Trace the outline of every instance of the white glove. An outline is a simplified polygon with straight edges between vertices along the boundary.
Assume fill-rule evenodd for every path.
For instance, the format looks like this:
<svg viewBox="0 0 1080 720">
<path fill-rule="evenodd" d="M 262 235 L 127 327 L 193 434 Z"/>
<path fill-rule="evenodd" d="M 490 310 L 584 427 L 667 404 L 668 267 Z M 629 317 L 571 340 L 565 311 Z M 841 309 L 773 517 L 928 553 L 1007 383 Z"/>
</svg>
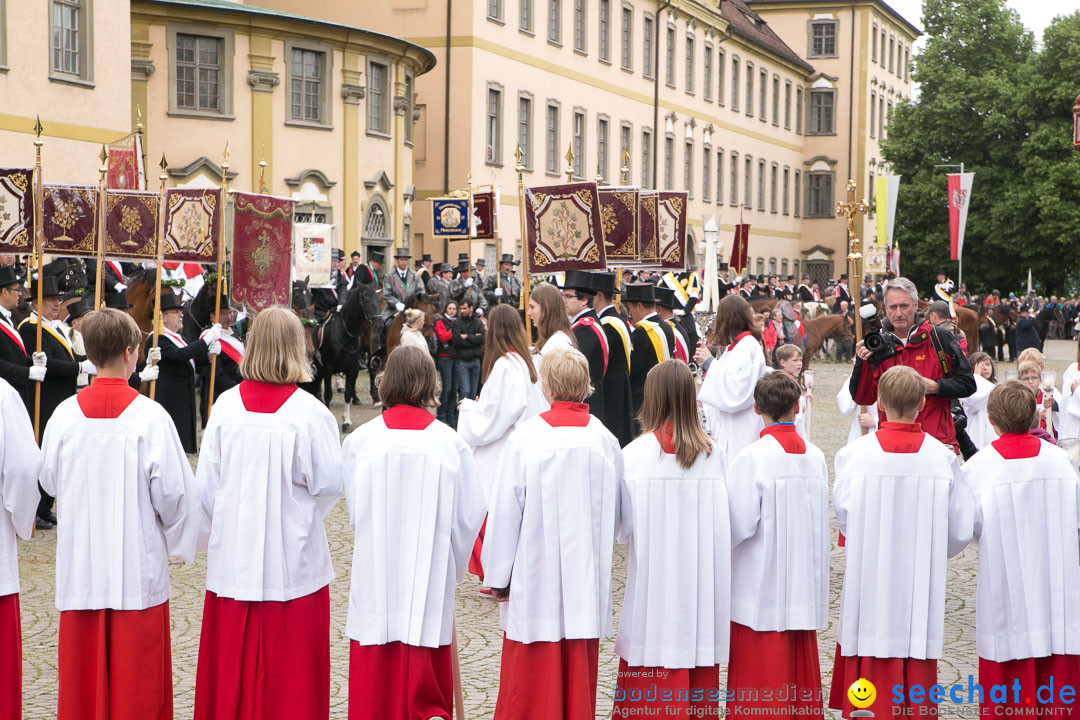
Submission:
<svg viewBox="0 0 1080 720">
<path fill-rule="evenodd" d="M 97 370 L 93 363 L 87 360 L 81 362 L 80 366 L 81 372 L 85 373 L 89 375 L 97 375 Z"/>
<path fill-rule="evenodd" d="M 118 293 L 126 291 L 127 287 L 124 283 L 119 282 L 114 285 L 114 291 Z"/>
<path fill-rule="evenodd" d="M 406 309 L 404 304 L 400 302 L 396 303 L 395 308 L 397 312 L 402 312 Z"/>
<path fill-rule="evenodd" d="M 150 382 L 155 381 L 159 378 L 160 369 L 157 365 L 147 365 L 145 369 L 139 373 L 140 382 Z"/>
<path fill-rule="evenodd" d="M 218 355 L 221 351 L 221 345 L 219 340 L 216 340 L 208 345 L 208 353 L 211 355 Z"/>
<path fill-rule="evenodd" d="M 464 287 L 468 288 L 472 286 L 473 284 L 473 278 L 469 278 L 464 281 Z"/>
<path fill-rule="evenodd" d="M 202 338 L 208 346 L 218 340 L 222 334 L 222 329 L 220 324 L 215 324 L 202 335 Z"/>
<path fill-rule="evenodd" d="M 28 368 L 30 381 L 37 382 L 43 382 L 46 376 L 47 368 L 44 366 L 35 365 Z"/>
<path fill-rule="evenodd" d="M 147 353 L 146 357 L 146 361 L 148 365 L 155 365 L 159 363 L 161 359 L 161 348 L 160 347 L 156 348 L 153 348 Z"/>
<path fill-rule="evenodd" d="M 45 368 L 47 365 L 47 357 L 45 353 L 41 352 L 37 352 L 32 354 L 33 360 L 33 366 L 38 367 Z"/>
<path fill-rule="evenodd" d="M 503 292 L 502 288 L 496 288 L 494 291 L 494 296 L 499 297 L 503 296 Z"/>
<path fill-rule="evenodd" d="M 476 311 L 476 315 L 479 317 L 483 317 L 484 313 L 482 308 L 477 308 Z"/>
</svg>

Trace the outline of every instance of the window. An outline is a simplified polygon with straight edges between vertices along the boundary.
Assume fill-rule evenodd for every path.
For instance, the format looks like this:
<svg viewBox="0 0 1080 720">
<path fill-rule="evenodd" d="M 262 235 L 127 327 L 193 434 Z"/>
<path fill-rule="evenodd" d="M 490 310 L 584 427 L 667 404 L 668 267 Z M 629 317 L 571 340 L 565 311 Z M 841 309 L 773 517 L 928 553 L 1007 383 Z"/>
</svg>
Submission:
<svg viewBox="0 0 1080 720">
<path fill-rule="evenodd" d="M 764 159 L 760 159 L 758 162 L 758 185 L 757 208 L 760 212 L 764 212 L 766 208 L 765 201 L 766 172 L 766 163 Z"/>
<path fill-rule="evenodd" d="M 883 26 L 880 32 L 880 43 L 879 62 L 881 67 L 884 68 L 886 64 L 886 60 L 885 56 L 886 50 L 886 31 Z"/>
<path fill-rule="evenodd" d="M 556 44 L 561 44 L 561 0 L 549 0 L 548 35 L 549 42 Z"/>
<path fill-rule="evenodd" d="M 876 21 L 873 25 L 872 36 L 872 49 L 871 58 L 872 62 L 878 62 L 878 37 L 877 35 L 878 31 Z"/>
<path fill-rule="evenodd" d="M 786 165 L 783 170 L 782 199 L 782 215 L 789 215 L 789 190 L 790 170 Z"/>
<path fill-rule="evenodd" d="M 723 204 L 723 184 L 724 170 L 723 166 L 724 160 L 724 153 L 723 149 L 718 149 L 716 152 L 716 200 L 717 204 Z"/>
<path fill-rule="evenodd" d="M 296 47 L 291 48 L 289 120 L 321 124 L 328 124 L 324 108 L 324 79 L 326 75 L 326 65 L 327 53 Z"/>
<path fill-rule="evenodd" d="M 221 112 L 222 106 L 221 86 L 222 56 L 222 39 L 215 37 L 206 37 L 184 34 L 176 34 L 176 108 L 185 110 Z"/>
<path fill-rule="evenodd" d="M 653 143 L 651 130 L 643 129 L 641 139 L 641 181 L 640 183 L 643 188 L 654 188 L 653 177 Z"/>
<path fill-rule="evenodd" d="M 533 34 L 533 4 L 532 0 L 520 0 L 519 15 L 519 29 L 529 34 Z"/>
<path fill-rule="evenodd" d="M 876 137 L 877 99 L 877 93 L 872 91 L 871 93 L 870 110 L 870 122 L 869 133 L 871 138 Z"/>
<path fill-rule="evenodd" d="M 52 0 L 52 58 L 51 71 L 56 74 L 68 76 L 72 79 L 89 79 L 86 67 L 88 36 L 91 27 L 87 20 L 86 2 L 78 0 Z"/>
<path fill-rule="evenodd" d="M 891 100 L 887 104 L 887 110 L 886 119 L 891 121 L 891 116 L 893 108 L 893 104 Z M 882 135 L 882 139 L 885 139 L 885 134 L 883 131 Z"/>
<path fill-rule="evenodd" d="M 608 129 L 609 123 L 607 118 L 598 118 L 597 125 L 597 176 L 611 184 L 608 172 Z"/>
<path fill-rule="evenodd" d="M 703 83 L 703 92 L 706 101 L 712 102 L 712 47 L 706 44 L 704 54 Z"/>
<path fill-rule="evenodd" d="M 622 10 L 621 35 L 621 67 L 626 70 L 632 71 L 632 39 L 633 9 L 625 6 Z"/>
<path fill-rule="evenodd" d="M 685 42 L 685 55 L 686 67 L 685 71 L 686 91 L 689 94 L 693 94 L 695 89 L 694 66 L 694 56 L 695 52 L 694 39 L 687 35 Z"/>
<path fill-rule="evenodd" d="M 643 75 L 648 78 L 654 77 L 653 37 L 654 31 L 654 21 L 652 17 L 645 16 L 643 26 Z"/>
<path fill-rule="evenodd" d="M 778 175 L 779 173 L 778 164 L 774 162 L 771 164 L 770 171 L 770 212 L 774 214 L 778 212 Z"/>
<path fill-rule="evenodd" d="M 711 198 L 711 191 L 712 171 L 711 162 L 712 152 L 710 147 L 703 148 L 702 163 L 703 180 L 702 189 L 702 198 L 704 202 L 709 202 Z"/>
<path fill-rule="evenodd" d="M 785 82 L 784 109 L 784 128 L 790 130 L 791 125 L 792 84 L 790 80 Z"/>
<path fill-rule="evenodd" d="M 501 164 L 502 149 L 501 124 L 502 94 L 500 90 L 489 87 L 487 95 L 486 126 L 486 156 L 485 160 L 487 164 Z"/>
<path fill-rule="evenodd" d="M 546 111 L 546 125 L 545 129 L 546 147 L 546 160 L 545 165 L 547 174 L 559 175 L 558 162 L 559 128 L 559 116 L 560 110 L 558 104 L 548 104 Z"/>
<path fill-rule="evenodd" d="M 884 139 L 885 132 L 884 128 L 885 114 L 885 99 L 883 94 L 879 95 L 878 116 L 878 134 L 880 139 Z"/>
<path fill-rule="evenodd" d="M 794 217 L 800 217 L 801 189 L 801 171 L 795 169 L 794 176 L 793 194 L 794 202 Z"/>
<path fill-rule="evenodd" d="M 731 85 L 731 110 L 737 112 L 739 109 L 739 95 L 740 91 L 739 78 L 739 74 L 740 62 L 738 56 L 733 56 L 732 62 Z"/>
<path fill-rule="evenodd" d="M 717 96 L 717 102 L 721 105 L 725 105 L 725 94 L 724 90 L 725 86 L 725 52 L 721 49 L 719 52 L 717 62 L 717 77 L 718 81 Z"/>
<path fill-rule="evenodd" d="M 760 257 L 756 259 L 757 276 L 764 275 L 764 257 Z"/>
<path fill-rule="evenodd" d="M 802 134 L 803 126 L 803 88 L 799 87 L 796 90 L 795 121 L 796 123 L 796 134 Z"/>
<path fill-rule="evenodd" d="M 834 117 L 834 108 L 836 91 L 832 89 L 812 89 L 810 93 L 810 102 L 808 128 L 808 134 L 835 134 Z"/>
<path fill-rule="evenodd" d="M 744 160 L 744 195 L 743 204 L 748 210 L 753 208 L 752 198 L 753 178 L 753 167 L 752 156 L 747 155 Z"/>
<path fill-rule="evenodd" d="M 586 0 L 574 0 L 574 50 L 583 54 L 586 50 L 586 38 L 585 34 L 586 30 L 585 23 L 586 18 L 585 13 L 586 11 L 585 6 Z"/>
<path fill-rule="evenodd" d="M 888 64 L 888 71 L 893 73 L 894 69 L 894 48 L 895 42 L 894 38 L 890 37 L 889 41 Z"/>
<path fill-rule="evenodd" d="M 387 210 L 381 200 L 377 195 L 368 205 L 367 217 L 364 224 L 363 238 L 377 240 L 385 242 L 390 240 L 389 234 L 387 228 Z"/>
<path fill-rule="evenodd" d="M 766 69 L 761 69 L 759 73 L 759 89 L 758 108 L 759 118 L 762 122 L 766 122 L 767 118 L 767 95 L 768 73 Z"/>
<path fill-rule="evenodd" d="M 410 71 L 406 71 L 405 78 L 405 96 L 407 103 L 407 107 L 405 119 L 405 138 L 406 142 L 412 144 L 414 141 L 414 103 L 415 99 L 414 88 L 414 78 Z M 326 115 L 329 116 L 329 111 Z"/>
<path fill-rule="evenodd" d="M 733 150 L 730 160 L 729 183 L 729 203 L 732 207 L 738 205 L 738 165 L 739 153 Z"/>
<path fill-rule="evenodd" d="M 389 66 L 381 63 L 369 62 L 367 90 L 368 131 L 381 134 L 389 134 L 389 112 L 390 106 L 387 95 L 388 91 L 388 84 Z"/>
<path fill-rule="evenodd" d="M 910 76 L 910 49 L 907 47 L 905 47 L 904 54 L 904 80 L 909 82 Z"/>
<path fill-rule="evenodd" d="M 774 126 L 778 126 L 780 121 L 779 104 L 780 93 L 779 76 L 775 75 L 773 76 L 772 91 L 772 123 Z"/>
<path fill-rule="evenodd" d="M 689 199 L 693 197 L 692 178 L 692 161 L 694 150 L 693 142 L 687 141 L 684 146 L 684 179 L 683 177 L 684 190 L 687 191 Z"/>
<path fill-rule="evenodd" d="M 745 111 L 746 115 L 752 117 L 753 115 L 754 75 L 754 68 L 753 63 L 747 61 L 746 66 L 745 99 Z"/>
<path fill-rule="evenodd" d="M 598 49 L 599 57 L 603 62 L 610 62 L 610 0 L 599 0 L 599 7 L 598 21 L 599 29 Z"/>
<path fill-rule="evenodd" d="M 768 275 L 776 275 L 777 271 L 777 259 L 774 257 L 770 257 L 768 263 Z"/>
<path fill-rule="evenodd" d="M 518 138 L 518 146 L 522 149 L 521 165 L 528 169 L 532 168 L 531 134 L 532 116 L 532 97 L 523 95 L 519 99 Z"/>
<path fill-rule="evenodd" d="M 672 165 L 673 161 L 673 154 L 674 138 L 669 135 L 665 137 L 664 154 L 664 190 L 671 190 L 673 185 L 673 169 Z"/>
<path fill-rule="evenodd" d="M 811 22 L 810 57 L 828 57 L 837 55 L 836 39 L 837 31 L 837 21 L 833 20 Z"/>
<path fill-rule="evenodd" d="M 620 168 L 620 175 L 619 180 L 620 184 L 630 184 L 629 173 L 631 166 L 631 157 L 632 129 L 631 125 L 627 123 L 623 123 L 620 128 L 620 134 L 619 157 L 618 161 Z M 627 175 L 624 179 L 623 174 L 624 168 Z"/>
<path fill-rule="evenodd" d="M 666 68 L 665 81 L 667 85 L 674 87 L 674 58 L 675 30 L 672 28 L 668 28 L 667 33 L 666 56 Z"/>
<path fill-rule="evenodd" d="M 487 5 L 487 18 L 501 23 L 503 20 L 503 4 L 502 0 L 488 0 Z"/>
<path fill-rule="evenodd" d="M 573 177 L 576 179 L 584 179 L 583 169 L 584 165 L 585 141 L 585 113 L 582 111 L 575 111 L 573 115 L 572 140 L 572 144 L 574 157 L 573 162 Z"/>
<path fill-rule="evenodd" d="M 809 172 L 807 176 L 807 190 L 806 213 L 807 217 L 815 217 L 824 218 L 833 216 L 833 172 Z"/>
</svg>

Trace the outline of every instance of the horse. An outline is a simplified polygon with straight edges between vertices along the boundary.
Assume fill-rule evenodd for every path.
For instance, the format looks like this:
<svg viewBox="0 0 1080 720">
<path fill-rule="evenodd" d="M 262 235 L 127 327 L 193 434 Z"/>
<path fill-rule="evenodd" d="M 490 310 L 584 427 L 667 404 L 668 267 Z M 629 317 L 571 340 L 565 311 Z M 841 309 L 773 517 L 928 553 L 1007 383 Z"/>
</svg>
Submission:
<svg viewBox="0 0 1080 720">
<path fill-rule="evenodd" d="M 801 303 L 801 311 L 807 319 L 813 319 L 831 313 L 831 309 L 830 306 L 822 302 L 805 302 Z"/>
<path fill-rule="evenodd" d="M 853 320 L 845 314 L 829 314 L 801 322 L 806 332 L 804 356 L 803 354 L 804 369 L 808 368 L 815 353 L 822 348 L 826 340 L 832 337 L 836 337 L 840 340 L 846 340 L 853 337 L 852 329 Z"/>
<path fill-rule="evenodd" d="M 413 295 L 406 299 L 405 305 L 407 309 L 419 309 L 424 313 L 425 321 L 423 332 L 425 338 L 431 341 L 434 335 L 435 302 L 431 295 L 421 292 Z M 388 331 L 384 357 L 389 355 L 390 351 L 400 343 L 400 338 L 404 324 L 404 313 L 399 313 L 392 322 Z"/>
<path fill-rule="evenodd" d="M 954 309 L 956 313 L 955 322 L 955 327 L 964 334 L 967 344 L 967 350 L 968 356 L 980 349 L 979 325 L 979 316 L 976 311 L 964 306 L 954 305 Z M 926 300 L 920 300 L 918 304 L 919 310 L 925 313 L 931 302 Z M 959 341 L 959 333 L 957 338 Z"/>
<path fill-rule="evenodd" d="M 42 270 L 43 277 L 56 277 L 59 291 L 66 295 L 81 290 L 86 290 L 88 286 L 88 278 L 83 263 L 78 259 L 62 257 L 53 260 L 43 265 Z"/>
<path fill-rule="evenodd" d="M 1050 331 L 1051 323 L 1056 323 L 1060 327 L 1064 322 L 1063 314 L 1059 306 L 1055 305 L 1047 305 L 1036 314 L 1034 320 L 1035 328 L 1040 340 L 1040 350 L 1044 350 L 1046 340 Z"/>
<path fill-rule="evenodd" d="M 760 313 L 765 311 L 766 309 L 770 312 L 775 308 L 779 301 L 779 299 L 763 297 L 750 300 L 749 303 L 755 313 Z"/>
<path fill-rule="evenodd" d="M 154 303 L 156 279 L 157 275 L 156 268 L 139 269 L 135 274 L 125 279 L 127 286 L 126 297 L 128 304 L 132 306 L 129 313 L 145 335 L 153 332 Z M 172 292 L 172 288 L 163 288 L 162 293 Z"/>
</svg>

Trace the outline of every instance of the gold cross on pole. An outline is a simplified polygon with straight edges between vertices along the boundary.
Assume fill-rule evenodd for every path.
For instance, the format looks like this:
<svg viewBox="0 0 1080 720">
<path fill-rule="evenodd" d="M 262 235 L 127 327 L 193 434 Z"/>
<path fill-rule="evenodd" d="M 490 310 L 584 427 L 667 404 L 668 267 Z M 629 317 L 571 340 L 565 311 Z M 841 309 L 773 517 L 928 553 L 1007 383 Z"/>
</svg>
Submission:
<svg viewBox="0 0 1080 720">
<path fill-rule="evenodd" d="M 846 186 L 847 194 L 847 202 L 836 201 L 836 215 L 845 217 L 846 221 L 849 245 L 848 261 L 849 265 L 849 287 L 858 288 L 861 283 L 862 265 L 861 241 L 857 229 L 856 220 L 859 215 L 866 213 L 868 204 L 863 200 L 856 200 L 856 182 L 849 179 Z M 856 304 L 855 321 L 855 333 L 857 340 L 862 338 L 862 326 L 861 317 L 858 311 L 858 295 L 852 295 L 852 300 Z"/>
<path fill-rule="evenodd" d="M 628 148 L 624 146 L 621 158 L 622 164 L 620 168 L 621 178 L 621 182 L 624 186 L 629 185 L 630 179 L 630 170 L 629 166 L 630 158 Z"/>
<path fill-rule="evenodd" d="M 567 165 L 565 172 L 567 181 L 572 181 L 575 171 L 574 163 L 575 157 L 571 144 L 568 148 L 565 158 Z"/>
</svg>

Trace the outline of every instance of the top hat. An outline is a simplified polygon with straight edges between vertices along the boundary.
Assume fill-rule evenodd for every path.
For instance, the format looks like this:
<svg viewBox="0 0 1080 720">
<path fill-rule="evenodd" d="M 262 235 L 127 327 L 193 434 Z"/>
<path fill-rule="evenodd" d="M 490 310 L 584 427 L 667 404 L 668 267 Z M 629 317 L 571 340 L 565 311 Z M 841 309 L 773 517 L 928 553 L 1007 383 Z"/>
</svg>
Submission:
<svg viewBox="0 0 1080 720">
<path fill-rule="evenodd" d="M 68 323 L 87 314 L 91 311 L 90 301 L 84 297 L 68 306 L 68 316 L 67 321 Z"/>
<path fill-rule="evenodd" d="M 421 262 L 431 262 L 432 258 L 430 254 L 426 253 L 422 255 Z"/>
<path fill-rule="evenodd" d="M 466 272 L 471 272 L 472 267 L 467 259 L 463 261 L 459 261 L 457 268 L 459 273 Z"/>
<path fill-rule="evenodd" d="M 452 272 L 454 268 L 451 264 L 447 262 L 443 262 L 438 266 L 437 271 L 438 273 L 447 272 Z"/>
<path fill-rule="evenodd" d="M 470 260 L 468 252 L 458 253 L 458 263 L 459 265 L 463 263 L 469 263 Z"/>
<path fill-rule="evenodd" d="M 345 259 L 345 254 L 343 249 L 337 248 L 332 249 L 332 256 L 335 261 L 339 261 Z"/>
<path fill-rule="evenodd" d="M 177 295 L 172 292 L 162 293 L 160 311 L 163 312 L 170 310 L 182 310 L 182 305 Z"/>
<path fill-rule="evenodd" d="M 520 264 L 520 261 L 516 261 L 511 253 L 502 253 L 500 260 L 500 264 L 508 263 L 514 265 Z"/>
<path fill-rule="evenodd" d="M 422 265 L 423 261 L 418 259 L 414 261 L 414 267 L 415 269 L 419 269 Z"/>
<path fill-rule="evenodd" d="M 792 274 L 790 274 L 787 276 L 787 280 L 790 281 L 794 281 L 796 278 L 796 276 Z"/>
<path fill-rule="evenodd" d="M 486 262 L 485 262 L 484 258 L 480 258 L 476 260 L 475 265 L 478 267 L 482 267 L 486 266 Z"/>
<path fill-rule="evenodd" d="M 106 308 L 122 310 L 131 309 L 133 306 L 129 304 L 125 293 L 119 292 L 113 293 L 105 293 L 104 298 L 104 304 Z"/>
<path fill-rule="evenodd" d="M 655 304 L 656 300 L 655 286 L 650 283 L 629 283 L 626 288 L 623 298 L 623 302 L 639 302 L 649 304 Z"/>
<path fill-rule="evenodd" d="M 4 266 L 0 266 L 0 288 L 6 287 L 17 283 L 21 284 L 22 278 L 16 271 L 14 265 L 6 265 Z"/>
<path fill-rule="evenodd" d="M 382 263 L 385 261 L 385 257 L 384 253 L 378 250 L 372 249 L 368 251 L 368 262 L 375 262 Z"/>
<path fill-rule="evenodd" d="M 565 277 L 562 288 L 583 292 L 590 295 L 594 295 L 596 291 L 591 273 L 579 270 L 566 270 Z"/>
<path fill-rule="evenodd" d="M 847 280 L 848 278 L 848 274 L 846 273 L 844 273 L 840 275 L 839 279 L 842 280 Z"/>
<path fill-rule="evenodd" d="M 43 280 L 42 293 L 42 297 L 57 297 L 61 295 L 58 287 L 57 278 L 54 276 L 45 276 Z M 32 299 L 36 300 L 38 293 L 38 280 L 34 279 L 31 283 L 30 293 Z"/>
<path fill-rule="evenodd" d="M 395 259 L 402 258 L 412 258 L 410 251 L 406 248 L 402 247 L 395 250 L 394 257 Z"/>
<path fill-rule="evenodd" d="M 616 273 L 612 272 L 595 272 L 591 274 L 593 291 L 597 292 L 601 292 L 607 295 L 614 295 L 620 293 L 618 285 Z"/>
<path fill-rule="evenodd" d="M 662 307 L 674 310 L 676 306 L 674 290 L 667 287 L 658 286 L 654 288 L 654 294 L 656 299 L 656 303 Z"/>
</svg>

